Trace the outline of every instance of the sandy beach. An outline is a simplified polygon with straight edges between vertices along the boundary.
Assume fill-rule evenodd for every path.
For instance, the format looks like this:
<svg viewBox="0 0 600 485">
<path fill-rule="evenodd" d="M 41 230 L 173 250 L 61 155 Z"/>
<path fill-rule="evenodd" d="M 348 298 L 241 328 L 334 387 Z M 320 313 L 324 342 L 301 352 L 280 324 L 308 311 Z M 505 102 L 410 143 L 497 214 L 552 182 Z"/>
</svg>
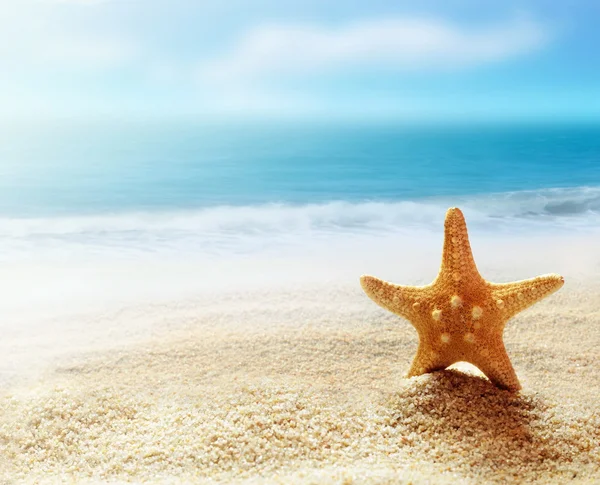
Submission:
<svg viewBox="0 0 600 485">
<path fill-rule="evenodd" d="M 140 306 L 96 317 L 96 325 L 127 325 L 137 318 L 153 324 L 153 332 L 137 342 L 99 351 L 74 353 L 47 366 L 34 377 L 6 387 L 0 401 L 1 480 L 5 483 L 378 483 L 600 483 L 600 327 L 599 282 L 589 278 L 569 281 L 564 289 L 511 320 L 504 333 L 507 348 L 524 390 L 516 394 L 497 389 L 469 365 L 411 379 L 404 378 L 416 349 L 417 335 L 409 323 L 375 306 L 356 285 L 300 286 L 269 290 L 236 292 L 177 303 Z"/>
<path fill-rule="evenodd" d="M 182 485 L 600 485 L 600 28 L 600 0 L 506 2 L 377 0 L 373 1 L 13 0 L 0 5 L 0 485 Z"/>
</svg>

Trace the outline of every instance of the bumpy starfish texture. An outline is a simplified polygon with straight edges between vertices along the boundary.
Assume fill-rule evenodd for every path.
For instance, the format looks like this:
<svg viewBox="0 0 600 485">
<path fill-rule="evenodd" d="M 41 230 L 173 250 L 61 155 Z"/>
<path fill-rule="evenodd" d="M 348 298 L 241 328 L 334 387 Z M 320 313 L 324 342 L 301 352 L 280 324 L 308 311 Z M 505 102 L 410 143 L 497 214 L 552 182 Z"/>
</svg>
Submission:
<svg viewBox="0 0 600 485">
<path fill-rule="evenodd" d="M 511 317 L 559 289 L 564 283 L 563 277 L 554 273 L 526 280 L 501 284 L 490 283 L 481 277 L 476 267 L 471 250 L 464 216 L 458 208 L 450 208 L 446 214 L 442 264 L 438 276 L 430 285 L 418 287 L 396 285 L 364 274 L 360 280 L 365 293 L 380 306 L 410 321 L 419 334 L 419 347 L 407 377 L 411 377 L 443 369 L 459 361 L 469 362 L 479 368 L 491 381 L 499 387 L 513 391 L 519 390 L 521 386 L 507 354 L 502 338 L 504 326 Z"/>
</svg>

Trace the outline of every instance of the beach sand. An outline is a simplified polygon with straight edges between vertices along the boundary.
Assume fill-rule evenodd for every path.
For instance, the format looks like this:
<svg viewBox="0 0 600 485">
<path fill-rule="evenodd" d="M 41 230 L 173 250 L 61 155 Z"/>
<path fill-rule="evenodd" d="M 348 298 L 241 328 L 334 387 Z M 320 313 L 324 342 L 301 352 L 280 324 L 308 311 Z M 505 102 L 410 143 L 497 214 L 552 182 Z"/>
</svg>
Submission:
<svg viewBox="0 0 600 485">
<path fill-rule="evenodd" d="M 145 341 L 106 350 L 73 355 L 25 383 L 11 386 L 0 399 L 0 483 L 110 483 L 133 482 L 176 483 L 363 483 L 600 483 L 600 283 L 587 281 L 569 281 L 565 288 L 511 320 L 505 331 L 505 344 L 524 389 L 516 394 L 497 389 L 468 365 L 411 379 L 404 378 L 417 347 L 417 334 L 409 323 L 375 306 L 357 287 L 328 285 L 230 293 L 218 299 L 199 299 L 193 302 L 149 306 L 133 310 L 161 323 Z M 103 316 L 112 323 L 133 318 L 129 312 Z"/>
</svg>

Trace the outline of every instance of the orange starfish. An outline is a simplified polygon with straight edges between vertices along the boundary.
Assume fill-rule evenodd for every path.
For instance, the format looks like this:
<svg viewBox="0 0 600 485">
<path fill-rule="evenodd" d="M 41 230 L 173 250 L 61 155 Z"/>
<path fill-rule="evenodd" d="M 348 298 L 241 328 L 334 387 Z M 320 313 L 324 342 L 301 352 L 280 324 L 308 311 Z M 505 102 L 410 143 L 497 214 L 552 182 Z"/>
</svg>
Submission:
<svg viewBox="0 0 600 485">
<path fill-rule="evenodd" d="M 417 352 L 408 375 L 410 377 L 442 369 L 458 361 L 466 361 L 476 366 L 497 386 L 514 391 L 520 390 L 521 386 L 504 347 L 502 335 L 505 324 L 511 317 L 559 289 L 564 283 L 563 277 L 554 273 L 526 280 L 501 284 L 490 283 L 481 277 L 476 267 L 471 250 L 464 216 L 458 208 L 451 208 L 446 212 L 443 254 L 440 272 L 434 282 L 427 286 L 417 287 L 395 285 L 364 274 L 360 280 L 365 293 L 380 306 L 410 321 L 417 330 L 420 342 Z"/>
</svg>

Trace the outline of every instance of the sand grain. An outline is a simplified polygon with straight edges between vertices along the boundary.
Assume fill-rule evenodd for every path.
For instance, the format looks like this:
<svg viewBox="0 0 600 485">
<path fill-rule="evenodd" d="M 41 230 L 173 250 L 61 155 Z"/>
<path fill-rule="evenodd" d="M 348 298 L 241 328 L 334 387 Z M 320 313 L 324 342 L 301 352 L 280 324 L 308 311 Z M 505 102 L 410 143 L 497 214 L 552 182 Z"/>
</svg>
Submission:
<svg viewBox="0 0 600 485">
<path fill-rule="evenodd" d="M 410 325 L 369 306 L 351 306 L 339 312 L 317 304 L 307 307 L 301 319 L 294 310 L 280 304 L 262 311 L 243 307 L 220 316 L 216 326 L 214 315 L 200 317 L 181 331 L 130 349 L 87 356 L 54 369 L 40 386 L 15 390 L 0 399 L 0 445 L 3 449 L 0 477 L 6 483 L 80 482 L 229 483 L 573 483 L 600 483 L 600 415 L 597 404 L 600 397 L 598 312 L 584 305 L 590 290 L 561 293 L 561 298 L 545 302 L 510 322 L 506 332 L 507 347 L 525 389 L 517 395 L 497 389 L 482 377 L 452 369 L 411 379 L 403 379 L 416 347 L 416 335 Z"/>
</svg>

